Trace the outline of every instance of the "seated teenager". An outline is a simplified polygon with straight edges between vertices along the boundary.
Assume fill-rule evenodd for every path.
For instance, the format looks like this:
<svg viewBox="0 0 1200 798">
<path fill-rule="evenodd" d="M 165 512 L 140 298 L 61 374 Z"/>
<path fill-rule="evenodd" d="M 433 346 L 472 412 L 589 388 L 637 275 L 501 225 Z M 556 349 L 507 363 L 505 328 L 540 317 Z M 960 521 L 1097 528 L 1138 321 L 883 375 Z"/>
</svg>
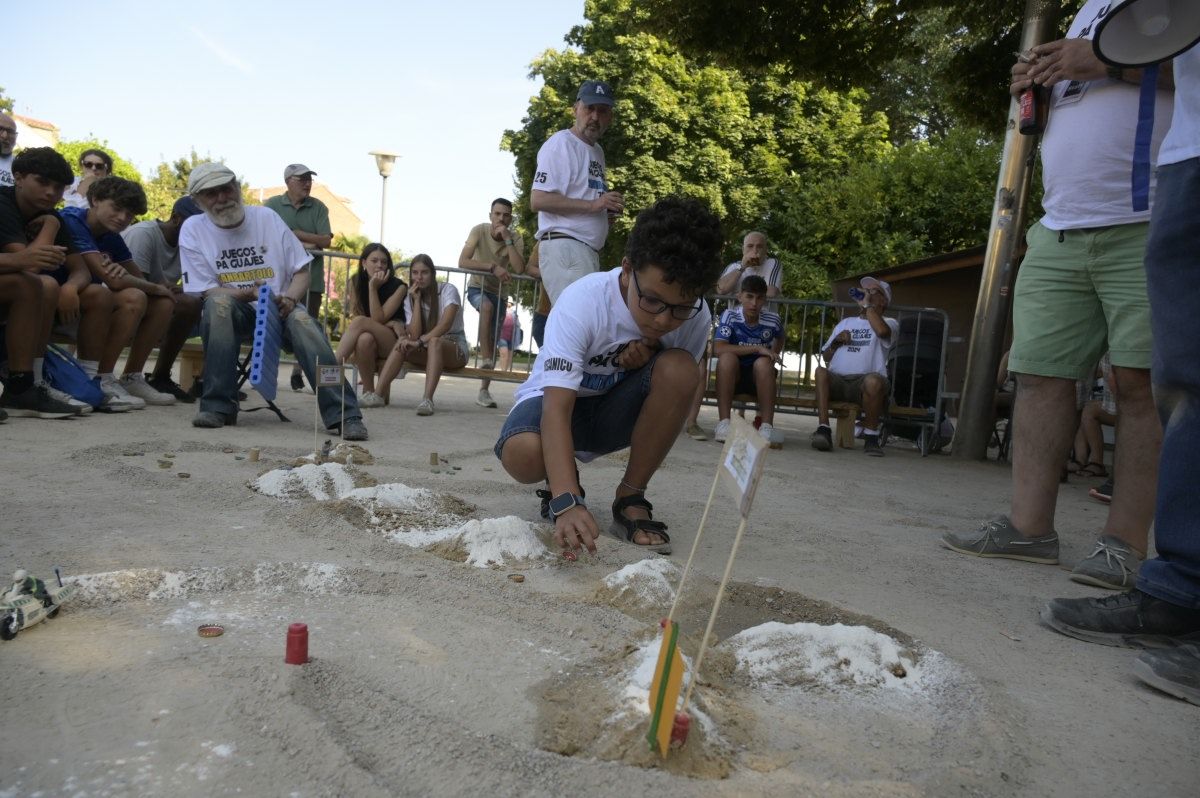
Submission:
<svg viewBox="0 0 1200 798">
<path fill-rule="evenodd" d="M 652 519 L 652 505 L 643 495 L 682 427 L 698 377 L 697 363 L 708 340 L 711 316 L 703 296 L 720 274 L 721 224 L 698 200 L 669 197 L 638 214 L 619 268 L 582 277 L 564 290 L 549 315 L 545 339 L 529 378 L 520 386 L 494 450 L 509 475 L 524 485 L 545 480 L 549 489 L 541 491 L 543 517 L 554 519 L 556 541 L 565 548 L 594 550 L 600 527 L 586 504 L 574 460 L 586 462 L 598 456 L 629 447 L 628 465 L 614 495 L 610 533 L 619 539 L 660 553 L 671 552 L 666 524 Z"/>
<path fill-rule="evenodd" d="M 737 297 L 739 304 L 724 311 L 719 320 L 714 339 L 714 350 L 718 359 L 717 374 L 717 395 L 719 418 L 714 435 L 715 441 L 724 442 L 728 434 L 732 401 L 735 394 L 750 394 L 756 396 L 762 421 L 758 431 L 765 440 L 771 442 L 776 388 L 776 365 L 780 362 L 784 338 L 781 319 L 778 314 L 765 310 L 768 288 L 766 281 L 757 274 L 743 278 Z"/>
<path fill-rule="evenodd" d="M 321 325 L 306 312 L 303 303 L 309 287 L 308 265 L 312 257 L 279 216 L 267 207 L 243 205 L 241 186 L 235 174 L 221 163 L 198 164 L 189 177 L 188 191 L 204 213 L 187 219 L 181 229 L 179 245 L 185 292 L 204 296 L 201 329 L 205 349 L 203 391 L 193 426 L 205 429 L 236 425 L 238 412 L 238 365 L 241 345 L 252 338 L 260 286 L 270 286 L 282 325 L 283 346 L 291 348 L 310 383 L 317 386 L 316 365 L 337 363 Z M 325 386 L 317 389 L 319 413 L 329 433 L 340 433 L 345 440 L 360 441 L 368 438 L 353 389 L 343 382 L 340 388 Z"/>
<path fill-rule="evenodd" d="M 469 355 L 469 346 L 465 337 L 459 291 L 449 283 L 437 283 L 434 264 L 428 255 L 418 254 L 412 260 L 410 266 L 410 286 L 405 305 L 405 315 L 408 321 L 406 331 L 399 337 L 380 372 L 378 392 L 388 402 L 391 382 L 406 362 L 425 369 L 424 394 L 416 409 L 417 415 L 428 416 L 434 413 L 433 396 L 443 371 L 460 369 L 466 365 Z"/>
<path fill-rule="evenodd" d="M 864 450 L 868 456 L 884 456 L 879 440 L 879 426 L 889 394 L 886 361 L 887 351 L 894 345 L 899 332 L 899 321 L 881 315 L 892 299 L 889 283 L 865 276 L 860 282 L 862 290 L 857 300 L 861 309 L 860 315 L 845 318 L 835 326 L 821 353 L 828 365 L 817 368 L 815 377 L 819 426 L 810 439 L 812 446 L 821 451 L 829 451 L 833 448 L 829 417 L 829 404 L 831 400 L 847 401 L 862 406 L 865 416 L 863 424 Z"/>
<path fill-rule="evenodd" d="M 66 259 L 78 262 L 70 238 L 54 208 L 71 178 L 71 169 L 63 157 L 50 148 L 28 148 L 13 160 L 14 186 L 0 186 L 0 284 L 0 317 L 6 318 L 5 340 L 8 368 L 0 409 L 14 417 L 64 418 L 82 411 L 83 404 L 47 385 L 43 378 L 43 357 L 62 298 L 57 280 L 52 276 Z"/>
<path fill-rule="evenodd" d="M 340 362 L 344 362 L 352 356 L 360 375 L 363 391 L 359 398 L 359 407 L 368 408 L 382 407 L 386 400 L 376 391 L 375 380 L 376 362 L 380 352 L 390 352 L 400 336 L 405 333 L 404 301 L 407 294 L 407 285 L 395 275 L 392 257 L 386 247 L 378 243 L 370 243 L 360 253 L 360 266 L 354 277 L 351 293 L 351 322 L 342 337 L 336 354 Z"/>
<path fill-rule="evenodd" d="M 172 395 L 157 391 L 148 384 L 142 372 L 150 353 L 166 332 L 175 308 L 175 295 L 168 286 L 147 279 L 120 235 L 138 215 L 146 212 L 146 197 L 140 184 L 118 177 L 106 177 L 91 184 L 88 190 L 88 208 L 64 208 L 62 215 L 78 250 L 91 273 L 93 282 L 105 284 L 113 294 L 113 314 L 108 336 L 97 366 L 101 388 L 109 403 L 124 402 L 138 408 L 147 405 L 171 405 L 176 401 Z M 114 372 L 117 360 L 126 345 L 130 348 L 122 376 L 119 381 Z"/>
<path fill-rule="evenodd" d="M 174 304 L 169 325 L 158 347 L 154 370 L 145 380 L 152 389 L 189 404 L 195 402 L 195 397 L 176 383 L 172 376 L 174 363 L 186 342 L 199 322 L 203 303 L 198 296 L 184 293 L 181 284 L 181 267 L 178 247 L 179 233 L 184 220 L 202 212 L 192 198 L 185 196 L 177 200 L 167 221 L 149 220 L 133 224 L 121 234 L 133 260 L 150 282 L 162 285 L 171 291 Z"/>
</svg>

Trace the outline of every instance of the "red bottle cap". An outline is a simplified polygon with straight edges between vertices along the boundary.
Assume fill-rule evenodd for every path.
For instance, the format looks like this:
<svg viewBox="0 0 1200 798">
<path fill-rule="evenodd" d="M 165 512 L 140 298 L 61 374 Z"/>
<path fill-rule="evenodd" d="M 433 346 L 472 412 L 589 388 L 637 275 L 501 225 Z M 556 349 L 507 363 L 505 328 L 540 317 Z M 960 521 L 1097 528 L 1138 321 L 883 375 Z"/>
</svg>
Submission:
<svg viewBox="0 0 1200 798">
<path fill-rule="evenodd" d="M 308 650 L 308 626 L 303 623 L 291 623 L 288 628 L 285 653 L 285 664 L 305 664 L 309 661 Z"/>
</svg>

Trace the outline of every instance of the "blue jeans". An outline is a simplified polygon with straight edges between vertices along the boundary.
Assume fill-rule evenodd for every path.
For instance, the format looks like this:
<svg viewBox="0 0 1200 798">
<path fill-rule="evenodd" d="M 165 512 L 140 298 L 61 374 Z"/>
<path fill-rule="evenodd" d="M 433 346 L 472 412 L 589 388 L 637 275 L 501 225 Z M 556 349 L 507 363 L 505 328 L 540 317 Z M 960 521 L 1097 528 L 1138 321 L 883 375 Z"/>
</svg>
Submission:
<svg viewBox="0 0 1200 798">
<path fill-rule="evenodd" d="M 1159 168 L 1145 262 L 1150 300 L 1153 341 L 1152 379 L 1155 397 L 1164 428 L 1156 502 L 1155 541 L 1158 556 L 1143 563 L 1136 586 L 1147 593 L 1178 605 L 1200 610 L 1200 493 L 1197 489 L 1197 476 L 1200 472 L 1200 357 L 1196 356 L 1200 333 L 1200 227 L 1200 157 Z"/>
<path fill-rule="evenodd" d="M 573 446 L 579 459 L 587 463 L 596 456 L 620 450 L 628 447 L 643 404 L 650 392 L 653 367 L 661 352 L 655 354 L 642 368 L 628 373 L 606 393 L 596 396 L 577 398 L 573 410 L 571 423 Z M 507 417 L 494 450 L 496 457 L 501 458 L 504 445 L 513 435 L 529 432 L 541 433 L 543 395 L 523 400 L 513 407 Z"/>
<path fill-rule="evenodd" d="M 241 344 L 252 339 L 255 319 L 255 304 L 240 301 L 226 294 L 214 293 L 205 299 L 201 319 L 201 333 L 204 345 L 203 394 L 200 401 L 200 411 L 214 411 L 228 416 L 239 410 L 236 397 Z M 297 306 L 283 321 L 283 346 L 294 353 L 311 385 L 315 385 L 314 357 L 323 364 L 333 364 L 337 362 L 329 343 L 319 325 L 302 306 Z M 341 394 L 331 386 L 318 389 L 317 395 L 321 416 L 327 427 L 341 424 Z M 356 395 L 348 383 L 344 383 L 346 419 L 362 419 Z"/>
<path fill-rule="evenodd" d="M 539 348 L 543 346 L 544 335 L 548 314 L 542 314 L 534 312 L 532 320 L 532 326 L 531 333 L 534 340 L 537 344 Z"/>
<path fill-rule="evenodd" d="M 506 317 L 506 305 L 501 300 L 498 294 L 487 291 L 475 286 L 471 286 L 466 289 L 467 300 L 475 310 L 480 311 L 483 297 L 487 299 L 493 307 L 493 319 L 492 323 L 493 333 L 493 343 L 500 337 L 498 333 Z"/>
</svg>

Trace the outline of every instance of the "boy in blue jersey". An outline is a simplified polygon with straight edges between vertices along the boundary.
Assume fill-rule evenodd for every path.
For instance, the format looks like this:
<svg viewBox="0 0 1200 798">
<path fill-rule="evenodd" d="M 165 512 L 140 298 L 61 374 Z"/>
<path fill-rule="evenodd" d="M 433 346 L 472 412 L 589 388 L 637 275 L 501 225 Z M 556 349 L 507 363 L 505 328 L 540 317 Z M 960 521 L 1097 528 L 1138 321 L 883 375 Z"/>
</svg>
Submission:
<svg viewBox="0 0 1200 798">
<path fill-rule="evenodd" d="M 776 385 L 776 364 L 780 363 L 784 337 L 780 315 L 765 310 L 768 287 L 762 276 L 752 275 L 743 278 L 738 295 L 739 305 L 725 310 L 719 319 L 714 339 L 714 352 L 718 358 L 717 373 L 717 394 L 719 421 L 715 429 L 714 440 L 724 442 L 729 431 L 732 400 L 735 394 L 751 394 L 757 397 L 762 422 L 759 429 L 760 435 L 769 442 L 773 431 Z"/>
</svg>

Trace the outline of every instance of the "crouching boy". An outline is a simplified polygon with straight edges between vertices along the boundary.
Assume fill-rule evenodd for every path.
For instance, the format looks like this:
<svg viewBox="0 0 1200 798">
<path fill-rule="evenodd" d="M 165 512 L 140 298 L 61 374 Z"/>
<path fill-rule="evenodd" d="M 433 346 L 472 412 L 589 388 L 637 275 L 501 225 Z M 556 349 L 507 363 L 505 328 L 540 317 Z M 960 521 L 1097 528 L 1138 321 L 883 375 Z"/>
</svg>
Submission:
<svg viewBox="0 0 1200 798">
<path fill-rule="evenodd" d="M 713 285 L 721 270 L 719 254 L 723 241 L 719 222 L 703 204 L 693 199 L 665 198 L 637 216 L 620 268 L 583 277 L 564 290 L 549 317 L 544 342 L 530 376 L 519 389 L 494 450 L 508 473 L 521 484 L 547 481 L 547 490 L 540 490 L 543 517 L 554 520 L 556 541 L 566 549 L 586 548 L 594 553 L 600 526 L 585 501 L 574 459 L 587 462 L 601 455 L 629 447 L 629 462 L 614 495 L 610 533 L 626 542 L 663 554 L 671 552 L 666 524 L 652 520 L 652 505 L 644 496 L 648 483 L 663 461 L 682 428 L 698 378 L 697 365 L 707 342 L 711 316 L 702 294 Z"/>
</svg>

